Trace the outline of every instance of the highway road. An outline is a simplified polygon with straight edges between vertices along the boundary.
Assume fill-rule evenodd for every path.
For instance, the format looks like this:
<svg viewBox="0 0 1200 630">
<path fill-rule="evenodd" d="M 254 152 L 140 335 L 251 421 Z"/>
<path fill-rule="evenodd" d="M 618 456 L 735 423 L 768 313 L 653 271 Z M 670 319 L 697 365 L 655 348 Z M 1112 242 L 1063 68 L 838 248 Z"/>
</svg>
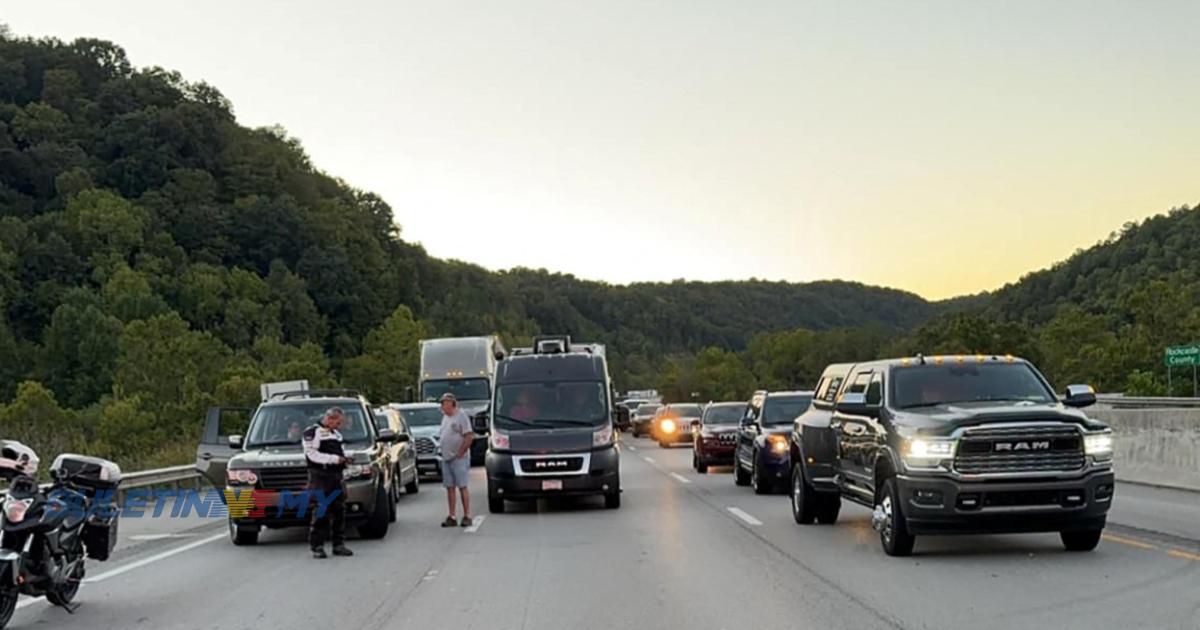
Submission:
<svg viewBox="0 0 1200 630">
<path fill-rule="evenodd" d="M 758 496 L 735 485 L 725 469 L 700 476 L 691 470 L 688 448 L 662 450 L 650 441 L 625 439 L 623 455 L 624 507 L 605 511 L 598 501 L 553 503 L 480 518 L 472 530 L 441 529 L 445 495 L 433 483 L 401 501 L 398 522 L 383 541 L 351 540 L 356 557 L 312 560 L 300 529 L 265 533 L 259 546 L 235 549 L 227 540 L 222 523 L 145 521 L 125 529 L 118 557 L 107 563 L 93 563 L 75 616 L 40 601 L 23 601 L 10 627 L 70 629 L 344 628 L 367 629 L 503 629 L 682 628 L 695 629 L 790 628 L 1200 628 L 1200 502 L 1195 494 L 1120 485 L 1108 537 L 1094 553 L 1072 554 L 1062 550 L 1057 535 L 922 538 L 912 558 L 886 558 L 868 524 L 868 510 L 847 505 L 838 526 L 795 526 L 785 496 Z M 482 469 L 474 469 L 474 491 L 483 499 Z"/>
</svg>

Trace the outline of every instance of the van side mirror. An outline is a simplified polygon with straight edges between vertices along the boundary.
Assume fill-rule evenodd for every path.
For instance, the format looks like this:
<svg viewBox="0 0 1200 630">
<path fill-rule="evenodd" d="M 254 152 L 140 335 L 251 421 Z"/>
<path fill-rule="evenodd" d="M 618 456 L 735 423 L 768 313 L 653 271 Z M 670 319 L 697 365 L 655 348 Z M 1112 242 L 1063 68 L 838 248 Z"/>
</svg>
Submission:
<svg viewBox="0 0 1200 630">
<path fill-rule="evenodd" d="M 1077 384 L 1068 386 L 1066 394 L 1063 400 L 1064 405 L 1076 408 L 1081 408 L 1090 406 L 1095 404 L 1097 400 L 1094 390 L 1091 386 Z"/>
</svg>

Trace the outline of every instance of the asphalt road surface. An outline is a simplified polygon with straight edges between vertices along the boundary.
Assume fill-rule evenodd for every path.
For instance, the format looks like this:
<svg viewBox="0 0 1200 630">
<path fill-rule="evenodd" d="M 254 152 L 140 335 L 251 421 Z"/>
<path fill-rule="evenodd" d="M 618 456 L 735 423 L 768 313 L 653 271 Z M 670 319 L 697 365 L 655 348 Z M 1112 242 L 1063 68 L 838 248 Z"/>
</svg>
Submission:
<svg viewBox="0 0 1200 630">
<path fill-rule="evenodd" d="M 517 629 L 574 630 L 621 628 L 711 629 L 776 628 L 1200 628 L 1200 502 L 1195 494 L 1120 485 L 1108 535 L 1095 553 L 1074 554 L 1063 551 L 1056 535 L 920 538 L 913 558 L 884 557 L 865 510 L 848 504 L 836 526 L 796 526 L 785 496 L 755 496 L 750 489 L 735 487 L 727 469 L 696 475 L 687 448 L 664 450 L 649 441 L 626 439 L 623 454 L 623 508 L 609 512 L 599 500 L 545 503 L 478 518 L 472 530 L 438 528 L 445 511 L 442 489 L 431 482 L 399 503 L 399 520 L 384 541 L 350 540 L 356 557 L 311 560 L 301 530 L 266 532 L 257 547 L 235 548 L 228 542 L 222 522 L 139 523 L 109 563 L 91 563 L 76 615 L 35 600 L 24 600 L 9 627 L 69 629 L 343 628 L 366 629 Z M 479 513 L 486 508 L 482 470 L 473 470 Z"/>
</svg>

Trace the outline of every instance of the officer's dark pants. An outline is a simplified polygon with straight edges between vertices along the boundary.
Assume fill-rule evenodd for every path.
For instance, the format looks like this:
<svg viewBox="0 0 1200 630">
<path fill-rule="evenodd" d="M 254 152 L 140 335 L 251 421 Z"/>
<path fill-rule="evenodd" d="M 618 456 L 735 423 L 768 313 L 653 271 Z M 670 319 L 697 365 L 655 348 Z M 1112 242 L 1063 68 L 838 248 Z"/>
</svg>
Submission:
<svg viewBox="0 0 1200 630">
<path fill-rule="evenodd" d="M 310 519 L 309 540 L 312 550 L 323 548 L 326 539 L 330 537 L 335 547 L 344 544 L 345 500 L 346 491 L 341 470 L 329 471 L 309 469 L 309 490 L 314 495 L 310 501 Z M 323 503 L 328 503 L 324 513 L 318 514 L 318 498 Z M 336 492 L 336 497 L 330 502 L 329 498 Z"/>
</svg>

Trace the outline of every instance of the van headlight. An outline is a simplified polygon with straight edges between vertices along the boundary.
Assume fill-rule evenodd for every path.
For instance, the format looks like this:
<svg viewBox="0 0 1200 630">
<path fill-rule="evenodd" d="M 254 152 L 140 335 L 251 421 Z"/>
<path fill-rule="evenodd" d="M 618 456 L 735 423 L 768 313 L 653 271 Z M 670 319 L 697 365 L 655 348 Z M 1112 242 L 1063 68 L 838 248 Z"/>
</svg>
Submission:
<svg viewBox="0 0 1200 630">
<path fill-rule="evenodd" d="M 1104 461 L 1111 458 L 1113 449 L 1112 436 L 1111 432 L 1100 432 L 1102 433 L 1085 434 L 1084 439 L 1084 448 L 1085 454 L 1092 457 L 1098 461 Z"/>
<path fill-rule="evenodd" d="M 915 468 L 921 468 L 934 469 L 943 467 L 943 462 L 953 459 L 955 453 L 957 440 L 952 439 L 916 438 L 909 440 L 903 456 L 906 465 Z"/>
<path fill-rule="evenodd" d="M 614 436 L 613 426 L 609 425 L 593 432 L 593 447 L 599 447 L 610 446 L 613 444 Z"/>
</svg>

